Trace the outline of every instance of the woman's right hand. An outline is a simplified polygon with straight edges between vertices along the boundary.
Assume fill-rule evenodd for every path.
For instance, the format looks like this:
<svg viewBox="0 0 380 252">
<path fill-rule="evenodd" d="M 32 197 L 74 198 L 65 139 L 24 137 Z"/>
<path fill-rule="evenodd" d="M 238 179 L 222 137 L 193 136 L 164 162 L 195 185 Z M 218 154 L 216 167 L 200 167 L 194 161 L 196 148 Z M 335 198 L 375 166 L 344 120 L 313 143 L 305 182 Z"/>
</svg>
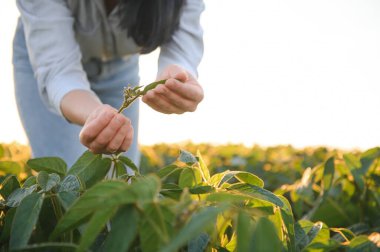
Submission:
<svg viewBox="0 0 380 252">
<path fill-rule="evenodd" d="M 111 154 L 117 152 L 123 152 L 127 151 L 132 143 L 133 137 L 133 128 L 129 119 L 122 114 L 117 113 L 117 110 L 108 105 L 101 104 L 97 107 L 87 118 L 80 133 L 80 142 L 84 145 L 89 148 L 90 151 L 96 154 Z"/>
</svg>

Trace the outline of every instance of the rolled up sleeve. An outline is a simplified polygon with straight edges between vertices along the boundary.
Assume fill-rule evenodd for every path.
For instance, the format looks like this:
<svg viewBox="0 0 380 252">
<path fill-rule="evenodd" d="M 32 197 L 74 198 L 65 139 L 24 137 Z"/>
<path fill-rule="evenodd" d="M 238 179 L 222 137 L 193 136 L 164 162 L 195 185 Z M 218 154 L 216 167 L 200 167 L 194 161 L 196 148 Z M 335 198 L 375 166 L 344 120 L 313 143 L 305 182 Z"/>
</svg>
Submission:
<svg viewBox="0 0 380 252">
<path fill-rule="evenodd" d="M 200 16 L 204 9 L 204 4 L 202 0 L 187 0 L 180 19 L 179 29 L 174 34 L 171 41 L 161 46 L 161 48 L 158 63 L 158 73 L 161 73 L 166 66 L 172 64 L 176 64 L 184 68 L 197 78 L 198 74 L 197 68 L 203 55 L 203 31 L 200 22 Z"/>
<path fill-rule="evenodd" d="M 40 94 L 44 102 L 49 109 L 54 112 L 61 115 L 60 104 L 64 95 L 73 90 L 86 90 L 91 91 L 89 82 L 82 66 L 80 48 L 76 41 L 73 27 L 74 20 L 65 0 L 17 0 L 17 5 L 21 15 L 29 58 L 37 81 Z"/>
</svg>

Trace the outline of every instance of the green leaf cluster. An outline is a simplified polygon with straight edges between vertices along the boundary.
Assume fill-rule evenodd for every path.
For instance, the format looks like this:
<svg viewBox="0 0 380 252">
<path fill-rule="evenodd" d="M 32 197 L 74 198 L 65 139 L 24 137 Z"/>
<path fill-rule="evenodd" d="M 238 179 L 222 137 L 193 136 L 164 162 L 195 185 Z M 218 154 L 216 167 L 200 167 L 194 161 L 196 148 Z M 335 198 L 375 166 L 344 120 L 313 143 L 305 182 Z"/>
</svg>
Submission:
<svg viewBox="0 0 380 252">
<path fill-rule="evenodd" d="M 377 251 L 380 246 L 379 223 L 373 220 L 379 219 L 379 168 L 380 150 L 376 148 L 360 154 L 335 154 L 325 157 L 324 161 L 311 168 L 304 169 L 293 183 L 284 184 L 273 192 L 267 188 L 264 180 L 254 173 L 243 169 L 225 169 L 218 171 L 211 167 L 198 150 L 194 156 L 190 151 L 181 150 L 177 158 L 168 165 L 152 173 L 144 174 L 127 158 L 121 155 L 103 156 L 85 152 L 69 170 L 61 158 L 51 157 L 32 159 L 27 162 L 28 167 L 34 171 L 33 175 L 20 182 L 16 175 L 8 174 L 3 178 L 0 191 L 1 196 L 0 249 L 15 251 L 125 251 L 256 251 Z M 337 222 L 346 221 L 349 225 L 337 226 L 331 223 Z M 356 202 L 357 215 L 353 215 L 352 202 Z M 241 165 L 243 161 L 234 156 L 235 162 Z M 132 175 L 126 170 L 133 170 Z"/>
</svg>

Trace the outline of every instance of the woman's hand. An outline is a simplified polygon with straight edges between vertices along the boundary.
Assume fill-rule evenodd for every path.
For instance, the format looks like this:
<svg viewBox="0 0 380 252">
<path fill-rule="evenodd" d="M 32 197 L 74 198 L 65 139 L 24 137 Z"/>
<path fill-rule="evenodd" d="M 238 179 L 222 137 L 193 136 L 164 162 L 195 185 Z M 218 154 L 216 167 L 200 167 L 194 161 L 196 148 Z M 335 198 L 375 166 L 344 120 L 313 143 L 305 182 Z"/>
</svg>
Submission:
<svg viewBox="0 0 380 252">
<path fill-rule="evenodd" d="M 191 112 L 195 111 L 198 105 L 203 99 L 204 95 L 203 90 L 196 79 L 179 66 L 175 65 L 169 65 L 157 79 L 167 79 L 164 85 L 158 85 L 155 89 L 148 91 L 146 95 L 145 94 L 141 100 L 157 111 L 167 114 L 181 114 L 185 112 Z"/>
<path fill-rule="evenodd" d="M 129 119 L 122 114 L 117 113 L 117 110 L 108 105 L 103 104 L 97 107 L 88 117 L 80 133 L 80 140 L 82 144 L 89 148 L 90 151 L 96 154 L 104 153 L 105 154 L 109 154 L 117 152 L 126 152 L 132 143 L 133 135 L 133 128 Z"/>
</svg>

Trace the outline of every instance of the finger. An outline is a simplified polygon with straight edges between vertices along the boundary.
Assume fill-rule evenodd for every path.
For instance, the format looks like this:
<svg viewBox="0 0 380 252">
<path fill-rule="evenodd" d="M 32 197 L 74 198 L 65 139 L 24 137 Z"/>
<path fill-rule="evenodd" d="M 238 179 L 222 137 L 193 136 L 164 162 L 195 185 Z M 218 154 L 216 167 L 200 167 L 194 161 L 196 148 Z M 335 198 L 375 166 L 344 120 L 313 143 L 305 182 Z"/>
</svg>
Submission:
<svg viewBox="0 0 380 252">
<path fill-rule="evenodd" d="M 119 150 L 123 152 L 127 151 L 129 149 L 132 144 L 134 134 L 134 130 L 132 126 L 128 133 L 124 138 L 123 143 L 121 145 Z"/>
<path fill-rule="evenodd" d="M 156 93 L 160 95 L 164 100 L 176 107 L 180 110 L 183 111 L 189 111 L 193 112 L 196 108 L 198 103 L 195 102 L 187 99 L 170 90 L 164 86 L 158 86 L 154 91 L 154 93 Z"/>
<path fill-rule="evenodd" d="M 190 81 L 185 83 L 181 83 L 181 82 L 175 79 L 168 79 L 165 84 L 165 87 L 186 99 L 194 101 L 199 103 L 203 99 L 204 95 L 202 87 L 198 84 L 194 83 Z"/>
<path fill-rule="evenodd" d="M 173 78 L 181 82 L 185 82 L 188 81 L 188 76 L 186 72 L 184 71 L 179 71 L 172 75 L 172 79 Z"/>
<path fill-rule="evenodd" d="M 119 150 L 127 134 L 130 129 L 131 128 L 126 125 L 123 125 L 117 132 L 116 134 L 106 147 L 106 151 L 110 153 L 114 153 Z"/>
<path fill-rule="evenodd" d="M 170 114 L 174 113 L 179 114 L 185 112 L 177 108 L 165 100 L 165 98 L 157 93 L 153 91 L 150 91 L 143 97 L 143 101 L 155 110 L 166 114 Z"/>
<path fill-rule="evenodd" d="M 89 122 L 85 124 L 80 133 L 80 141 L 86 146 L 88 146 L 110 122 L 116 113 L 115 109 L 109 106 L 107 107 L 108 106 L 104 107 L 103 106 L 103 110 L 99 112 L 99 114 L 94 113 L 90 115 L 89 119 L 86 121 L 90 121 Z"/>
<path fill-rule="evenodd" d="M 130 124 L 129 120 L 124 116 L 120 114 L 116 114 L 106 127 L 104 128 L 90 145 L 91 149 L 96 150 L 104 150 L 105 148 L 113 138 L 116 134 L 118 130 L 122 127 L 122 125 L 129 123 Z"/>
</svg>

